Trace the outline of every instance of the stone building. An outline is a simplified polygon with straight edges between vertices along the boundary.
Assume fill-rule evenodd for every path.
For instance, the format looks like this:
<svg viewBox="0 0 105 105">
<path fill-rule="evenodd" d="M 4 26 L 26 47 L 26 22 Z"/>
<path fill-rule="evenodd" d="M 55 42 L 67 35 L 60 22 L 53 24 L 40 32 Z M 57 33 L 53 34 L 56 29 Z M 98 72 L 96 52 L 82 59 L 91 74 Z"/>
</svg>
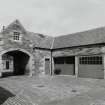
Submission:
<svg viewBox="0 0 105 105">
<path fill-rule="evenodd" d="M 0 76 L 9 75 L 31 75 L 29 76 L 36 75 L 73 75 L 77 77 L 101 78 L 105 78 L 105 27 L 103 27 L 86 31 L 57 37 L 51 37 L 47 36 L 37 33 L 30 32 L 25 29 L 18 20 L 15 20 L 15 21 L 6 27 L 3 27 L 3 29 L 0 34 Z"/>
<path fill-rule="evenodd" d="M 0 74 L 1 76 L 6 75 L 23 75 L 21 74 L 30 75 L 44 75 L 45 73 L 45 61 L 51 59 L 51 51 L 49 50 L 52 45 L 52 37 L 45 36 L 41 34 L 30 32 L 26 31 L 19 21 L 17 20 L 16 20 L 10 24 L 6 27 L 3 27 L 3 29 L 0 34 Z M 48 69 L 50 69 L 50 65 L 46 65 L 48 66 Z"/>
<path fill-rule="evenodd" d="M 96 78 L 101 78 L 99 79 L 105 78 L 105 27 L 101 27 L 101 28 L 94 29 L 82 32 L 80 32 L 68 35 L 57 37 L 54 39 L 53 50 L 52 56 L 54 59 L 54 70 L 59 69 L 61 70 L 60 74 L 67 75 L 73 75 L 77 77 Z"/>
</svg>

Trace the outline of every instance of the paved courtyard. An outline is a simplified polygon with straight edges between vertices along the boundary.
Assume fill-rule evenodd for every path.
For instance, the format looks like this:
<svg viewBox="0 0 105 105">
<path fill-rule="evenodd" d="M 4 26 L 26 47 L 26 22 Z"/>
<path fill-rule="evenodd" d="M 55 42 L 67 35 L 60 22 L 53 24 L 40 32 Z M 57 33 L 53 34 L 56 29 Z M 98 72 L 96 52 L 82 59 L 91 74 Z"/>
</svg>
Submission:
<svg viewBox="0 0 105 105">
<path fill-rule="evenodd" d="M 51 76 L 53 77 L 48 76 L 38 77 L 17 76 L 15 77 L 16 76 L 12 77 L 4 78 L 0 79 L 0 87 L 1 87 L 7 90 L 15 95 L 19 95 L 23 96 L 29 101 L 32 103 L 35 103 L 35 105 L 72 105 L 105 105 L 105 80 L 99 79 L 91 79 L 81 78 L 77 78 L 70 76 Z"/>
</svg>

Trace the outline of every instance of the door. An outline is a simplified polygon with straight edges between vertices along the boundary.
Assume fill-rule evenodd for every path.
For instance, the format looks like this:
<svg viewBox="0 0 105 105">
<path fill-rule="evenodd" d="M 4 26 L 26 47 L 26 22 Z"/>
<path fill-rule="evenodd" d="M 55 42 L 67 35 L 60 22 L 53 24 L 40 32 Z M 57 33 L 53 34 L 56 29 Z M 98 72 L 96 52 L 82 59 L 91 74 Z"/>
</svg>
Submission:
<svg viewBox="0 0 105 105">
<path fill-rule="evenodd" d="M 50 75 L 50 58 L 45 58 L 45 74 Z"/>
</svg>

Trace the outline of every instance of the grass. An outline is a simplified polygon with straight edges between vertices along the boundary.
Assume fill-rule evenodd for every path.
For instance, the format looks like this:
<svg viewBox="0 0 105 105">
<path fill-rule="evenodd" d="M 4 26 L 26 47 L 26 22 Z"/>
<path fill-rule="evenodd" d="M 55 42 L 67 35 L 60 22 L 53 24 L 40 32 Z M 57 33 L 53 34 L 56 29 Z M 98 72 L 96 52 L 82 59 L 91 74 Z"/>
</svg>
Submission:
<svg viewBox="0 0 105 105">
<path fill-rule="evenodd" d="M 0 105 L 4 103 L 9 97 L 13 97 L 14 95 L 12 93 L 5 89 L 1 87 L 0 88 Z"/>
</svg>

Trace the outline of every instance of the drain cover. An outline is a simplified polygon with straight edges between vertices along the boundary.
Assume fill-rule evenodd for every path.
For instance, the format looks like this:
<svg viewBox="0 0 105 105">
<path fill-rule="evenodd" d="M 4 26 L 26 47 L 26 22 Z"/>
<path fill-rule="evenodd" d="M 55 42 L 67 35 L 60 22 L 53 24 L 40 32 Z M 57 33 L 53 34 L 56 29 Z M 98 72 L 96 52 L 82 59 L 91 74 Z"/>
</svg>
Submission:
<svg viewBox="0 0 105 105">
<path fill-rule="evenodd" d="M 78 91 L 74 89 L 70 92 L 74 92 L 74 93 Z"/>
<path fill-rule="evenodd" d="M 42 87 L 46 87 L 43 85 L 40 85 L 36 86 L 41 88 Z"/>
</svg>

